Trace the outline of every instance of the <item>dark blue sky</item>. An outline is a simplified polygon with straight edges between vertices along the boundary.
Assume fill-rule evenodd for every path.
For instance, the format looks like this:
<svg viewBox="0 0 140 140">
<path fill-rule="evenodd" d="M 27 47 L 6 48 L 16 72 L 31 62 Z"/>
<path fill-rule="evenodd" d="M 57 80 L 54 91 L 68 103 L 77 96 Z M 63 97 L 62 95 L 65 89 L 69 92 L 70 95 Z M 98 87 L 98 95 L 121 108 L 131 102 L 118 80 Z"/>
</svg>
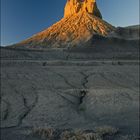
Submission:
<svg viewBox="0 0 140 140">
<path fill-rule="evenodd" d="M 63 17 L 63 11 L 66 0 L 13 0 L 1 0 L 1 44 L 4 45 L 9 45 L 23 40 L 33 35 L 34 34 L 39 32 L 50 26 L 57 21 Z M 104 20 L 105 20 L 112 24 L 116 26 L 125 26 L 139 24 L 139 0 L 97 0 L 98 6 L 103 16 Z"/>
</svg>

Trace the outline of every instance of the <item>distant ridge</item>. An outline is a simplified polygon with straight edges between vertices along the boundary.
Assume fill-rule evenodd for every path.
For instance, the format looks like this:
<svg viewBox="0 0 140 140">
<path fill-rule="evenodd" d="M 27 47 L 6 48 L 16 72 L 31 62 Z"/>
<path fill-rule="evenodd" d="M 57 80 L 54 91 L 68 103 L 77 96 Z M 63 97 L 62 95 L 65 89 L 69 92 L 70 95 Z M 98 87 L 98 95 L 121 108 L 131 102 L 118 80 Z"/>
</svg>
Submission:
<svg viewBox="0 0 140 140">
<path fill-rule="evenodd" d="M 121 39 L 130 40 L 139 40 L 140 38 L 140 25 L 132 25 L 134 26 L 120 27 L 116 28 L 111 34 L 108 35 L 111 37 L 113 37 Z"/>
</svg>

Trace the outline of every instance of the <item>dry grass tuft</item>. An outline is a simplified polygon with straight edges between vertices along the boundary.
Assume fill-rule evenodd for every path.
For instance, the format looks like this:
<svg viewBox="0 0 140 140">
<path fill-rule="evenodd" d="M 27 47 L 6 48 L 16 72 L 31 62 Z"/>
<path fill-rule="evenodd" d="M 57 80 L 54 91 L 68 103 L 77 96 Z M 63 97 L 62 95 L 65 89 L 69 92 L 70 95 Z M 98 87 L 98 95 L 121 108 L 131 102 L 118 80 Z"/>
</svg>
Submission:
<svg viewBox="0 0 140 140">
<path fill-rule="evenodd" d="M 90 132 L 91 133 L 87 133 L 83 131 L 79 131 L 71 132 L 66 131 L 62 133 L 60 139 L 61 140 L 102 140 L 101 136 L 98 135 L 98 134 Z"/>
<path fill-rule="evenodd" d="M 50 128 L 45 129 L 47 128 L 34 128 L 33 130 L 33 134 L 37 135 L 44 139 L 47 138 L 50 140 L 53 138 L 54 129 Z"/>
<path fill-rule="evenodd" d="M 97 127 L 95 128 L 95 132 L 103 136 L 104 135 L 116 135 L 114 134 L 118 133 L 118 129 L 110 126 L 103 126 L 101 127 Z"/>
<path fill-rule="evenodd" d="M 120 135 L 119 136 L 118 129 L 110 126 L 103 126 L 101 127 L 96 127 L 93 132 L 93 130 L 88 130 L 74 129 L 76 130 L 70 129 L 61 129 L 45 128 L 34 128 L 32 132 L 34 136 L 35 135 L 38 136 L 43 139 L 46 140 L 102 140 L 106 139 L 106 140 L 111 138 L 117 140 L 137 140 L 136 137 L 137 136 L 128 135 L 124 136 Z"/>
</svg>

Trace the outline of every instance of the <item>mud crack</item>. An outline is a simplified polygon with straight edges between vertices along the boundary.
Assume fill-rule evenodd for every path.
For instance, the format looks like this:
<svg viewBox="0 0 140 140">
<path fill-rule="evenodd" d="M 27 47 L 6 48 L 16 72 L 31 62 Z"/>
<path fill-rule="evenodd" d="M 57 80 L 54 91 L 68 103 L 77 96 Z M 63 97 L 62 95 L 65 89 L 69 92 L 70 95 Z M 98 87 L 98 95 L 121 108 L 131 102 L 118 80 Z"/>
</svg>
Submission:
<svg viewBox="0 0 140 140">
<path fill-rule="evenodd" d="M 20 126 L 22 123 L 25 117 L 31 112 L 38 102 L 38 95 L 36 92 L 35 97 L 35 99 L 32 105 L 30 105 L 29 107 L 27 98 L 23 95 L 22 94 L 23 104 L 25 108 L 25 110 L 19 117 L 19 121 L 17 126 Z M 34 91 L 36 90 L 32 87 Z"/>
<path fill-rule="evenodd" d="M 53 71 L 53 73 L 54 73 L 63 79 L 65 83 L 73 89 L 76 89 L 77 87 L 70 83 L 67 78 L 63 75 L 59 73 Z"/>
<path fill-rule="evenodd" d="M 94 74 L 95 73 L 86 74 L 85 72 L 81 71 L 80 73 L 83 77 L 83 79 L 81 83 L 82 83 L 82 88 L 84 89 L 80 90 L 80 96 L 79 101 L 80 99 L 79 104 L 79 105 L 82 104 L 85 97 L 87 95 L 88 89 L 87 85 L 89 81 L 88 82 L 88 78 Z"/>
<path fill-rule="evenodd" d="M 7 120 L 8 117 L 10 112 L 10 103 L 9 102 L 4 100 L 5 99 L 1 99 L 1 101 L 2 101 L 6 104 L 6 108 L 3 113 L 5 115 L 2 116 L 2 120 L 5 120 L 3 121 Z"/>
</svg>

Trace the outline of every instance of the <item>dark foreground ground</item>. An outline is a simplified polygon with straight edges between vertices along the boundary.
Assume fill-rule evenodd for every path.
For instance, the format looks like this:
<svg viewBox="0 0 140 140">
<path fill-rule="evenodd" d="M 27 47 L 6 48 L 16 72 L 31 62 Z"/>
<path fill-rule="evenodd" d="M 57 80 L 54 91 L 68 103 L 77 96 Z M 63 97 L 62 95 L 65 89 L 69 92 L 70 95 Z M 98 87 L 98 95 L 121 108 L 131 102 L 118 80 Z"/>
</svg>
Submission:
<svg viewBox="0 0 140 140">
<path fill-rule="evenodd" d="M 122 51 L 115 55 L 104 53 L 101 58 L 101 54 L 97 52 L 94 54 L 88 51 L 86 52 L 77 52 L 77 50 L 72 51 L 54 50 L 50 52 L 48 51 L 33 51 L 10 49 L 2 49 L 1 71 L 1 140 L 40 140 L 44 139 L 65 140 L 110 140 L 135 140 L 139 138 L 139 134 L 138 133 L 139 129 L 138 125 L 139 121 L 139 70 L 138 51 L 133 52 L 129 51 L 125 53 L 125 58 Z"/>
</svg>

